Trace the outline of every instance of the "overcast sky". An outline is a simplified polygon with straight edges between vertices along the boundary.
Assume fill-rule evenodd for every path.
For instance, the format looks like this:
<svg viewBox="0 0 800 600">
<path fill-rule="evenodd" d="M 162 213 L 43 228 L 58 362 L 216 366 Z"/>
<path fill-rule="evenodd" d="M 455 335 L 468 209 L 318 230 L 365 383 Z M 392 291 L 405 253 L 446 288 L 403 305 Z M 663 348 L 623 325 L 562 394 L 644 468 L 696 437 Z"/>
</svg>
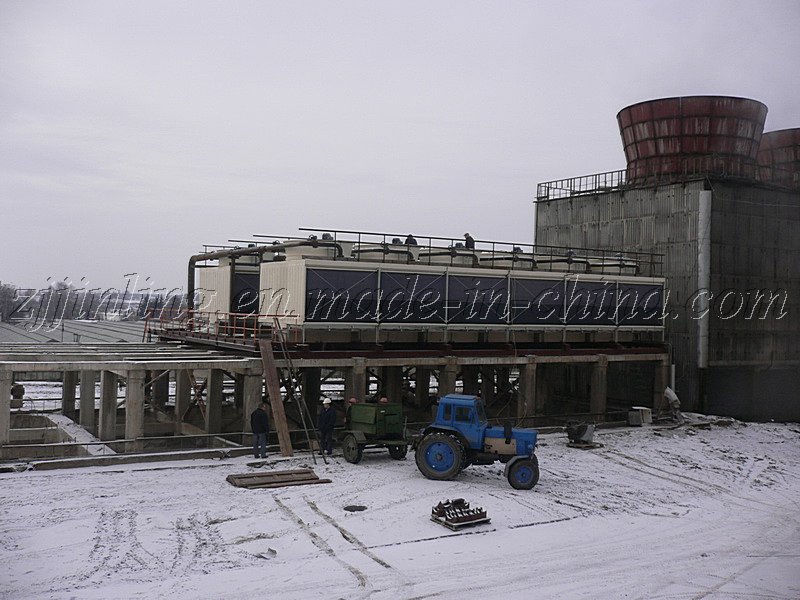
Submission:
<svg viewBox="0 0 800 600">
<path fill-rule="evenodd" d="M 532 242 L 535 187 L 540 181 L 625 168 L 615 114 L 626 105 L 651 98 L 699 94 L 737 95 L 759 99 L 769 107 L 766 130 L 800 126 L 800 2 L 669 1 L 665 2 L 164 2 L 53 2 L 0 0 L 0 280 L 40 288 L 48 278 L 87 279 L 92 286 L 121 286 L 124 274 L 135 272 L 161 286 L 184 286 L 186 259 L 204 243 L 219 243 L 257 233 L 297 235 L 300 226 L 458 236 L 468 229 L 476 238 Z"/>
</svg>

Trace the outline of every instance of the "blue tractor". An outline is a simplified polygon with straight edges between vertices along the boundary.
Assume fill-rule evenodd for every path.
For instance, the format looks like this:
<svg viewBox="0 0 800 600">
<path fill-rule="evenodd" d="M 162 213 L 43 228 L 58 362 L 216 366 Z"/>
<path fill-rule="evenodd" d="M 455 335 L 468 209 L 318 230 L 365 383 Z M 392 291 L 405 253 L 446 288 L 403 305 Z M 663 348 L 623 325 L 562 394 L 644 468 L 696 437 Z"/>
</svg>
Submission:
<svg viewBox="0 0 800 600">
<path fill-rule="evenodd" d="M 535 452 L 538 432 L 534 429 L 512 428 L 509 423 L 504 426 L 490 426 L 487 420 L 483 401 L 475 396 L 451 394 L 440 398 L 434 422 L 425 428 L 416 442 L 416 464 L 421 473 L 429 479 L 451 480 L 470 464 L 491 464 L 497 461 L 505 463 L 505 474 L 511 486 L 517 489 L 532 489 L 539 479 L 538 461 Z"/>
</svg>

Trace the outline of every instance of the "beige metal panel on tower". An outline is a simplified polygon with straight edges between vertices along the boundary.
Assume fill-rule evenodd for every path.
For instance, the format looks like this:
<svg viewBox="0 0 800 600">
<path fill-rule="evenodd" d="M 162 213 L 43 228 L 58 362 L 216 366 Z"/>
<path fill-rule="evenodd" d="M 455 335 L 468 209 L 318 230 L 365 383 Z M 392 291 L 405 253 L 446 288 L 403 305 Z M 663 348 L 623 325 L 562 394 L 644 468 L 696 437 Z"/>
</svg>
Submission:
<svg viewBox="0 0 800 600">
<path fill-rule="evenodd" d="M 231 293 L 231 279 L 232 271 L 229 259 L 221 259 L 218 266 L 198 268 L 198 284 L 195 291 L 201 294 L 197 307 L 199 312 L 219 313 L 230 313 Z"/>
</svg>

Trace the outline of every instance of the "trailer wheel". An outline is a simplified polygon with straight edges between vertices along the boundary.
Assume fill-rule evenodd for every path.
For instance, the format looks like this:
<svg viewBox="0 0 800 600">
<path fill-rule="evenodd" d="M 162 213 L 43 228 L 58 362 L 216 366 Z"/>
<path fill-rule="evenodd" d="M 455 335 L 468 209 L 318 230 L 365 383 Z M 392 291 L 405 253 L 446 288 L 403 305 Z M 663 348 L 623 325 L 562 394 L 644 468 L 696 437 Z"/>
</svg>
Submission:
<svg viewBox="0 0 800 600">
<path fill-rule="evenodd" d="M 417 448 L 415 456 L 418 468 L 425 477 L 436 480 L 451 480 L 460 472 L 464 457 L 464 448 L 460 441 L 452 435 L 441 433 L 432 433 L 423 438 Z"/>
<path fill-rule="evenodd" d="M 363 448 L 358 443 L 355 437 L 351 434 L 347 434 L 342 443 L 343 455 L 346 461 L 355 464 L 359 463 L 361 461 L 363 454 Z"/>
<path fill-rule="evenodd" d="M 510 485 L 515 489 L 526 490 L 532 489 L 538 481 L 539 474 L 538 460 L 535 455 L 528 459 L 518 460 L 509 467 L 507 478 Z"/>
<path fill-rule="evenodd" d="M 407 445 L 403 444 L 404 445 L 389 445 L 388 450 L 390 455 L 393 459 L 400 460 L 404 459 L 407 453 Z"/>
</svg>

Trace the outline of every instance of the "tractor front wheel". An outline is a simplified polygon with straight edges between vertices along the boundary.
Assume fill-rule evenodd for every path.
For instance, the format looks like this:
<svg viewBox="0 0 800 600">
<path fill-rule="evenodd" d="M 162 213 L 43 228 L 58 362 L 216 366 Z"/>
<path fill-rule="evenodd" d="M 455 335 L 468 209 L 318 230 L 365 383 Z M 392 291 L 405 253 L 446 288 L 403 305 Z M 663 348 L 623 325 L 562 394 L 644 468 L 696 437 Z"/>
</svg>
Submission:
<svg viewBox="0 0 800 600">
<path fill-rule="evenodd" d="M 400 460 L 404 459 L 407 453 L 407 445 L 403 444 L 401 445 L 389 445 L 388 450 L 391 457 L 396 460 Z"/>
<path fill-rule="evenodd" d="M 417 448 L 415 456 L 418 468 L 425 477 L 436 480 L 451 480 L 460 472 L 464 457 L 464 448 L 460 441 L 453 436 L 443 433 L 431 433 L 423 438 Z"/>
<path fill-rule="evenodd" d="M 363 448 L 358 443 L 355 437 L 351 434 L 347 434 L 342 443 L 342 449 L 345 460 L 351 463 L 356 464 L 361 461 L 363 454 Z"/>
<path fill-rule="evenodd" d="M 529 459 L 525 459 L 514 462 L 509 468 L 507 478 L 509 483 L 513 488 L 521 490 L 528 490 L 533 488 L 539 480 L 539 471 L 538 460 L 535 455 Z"/>
</svg>

